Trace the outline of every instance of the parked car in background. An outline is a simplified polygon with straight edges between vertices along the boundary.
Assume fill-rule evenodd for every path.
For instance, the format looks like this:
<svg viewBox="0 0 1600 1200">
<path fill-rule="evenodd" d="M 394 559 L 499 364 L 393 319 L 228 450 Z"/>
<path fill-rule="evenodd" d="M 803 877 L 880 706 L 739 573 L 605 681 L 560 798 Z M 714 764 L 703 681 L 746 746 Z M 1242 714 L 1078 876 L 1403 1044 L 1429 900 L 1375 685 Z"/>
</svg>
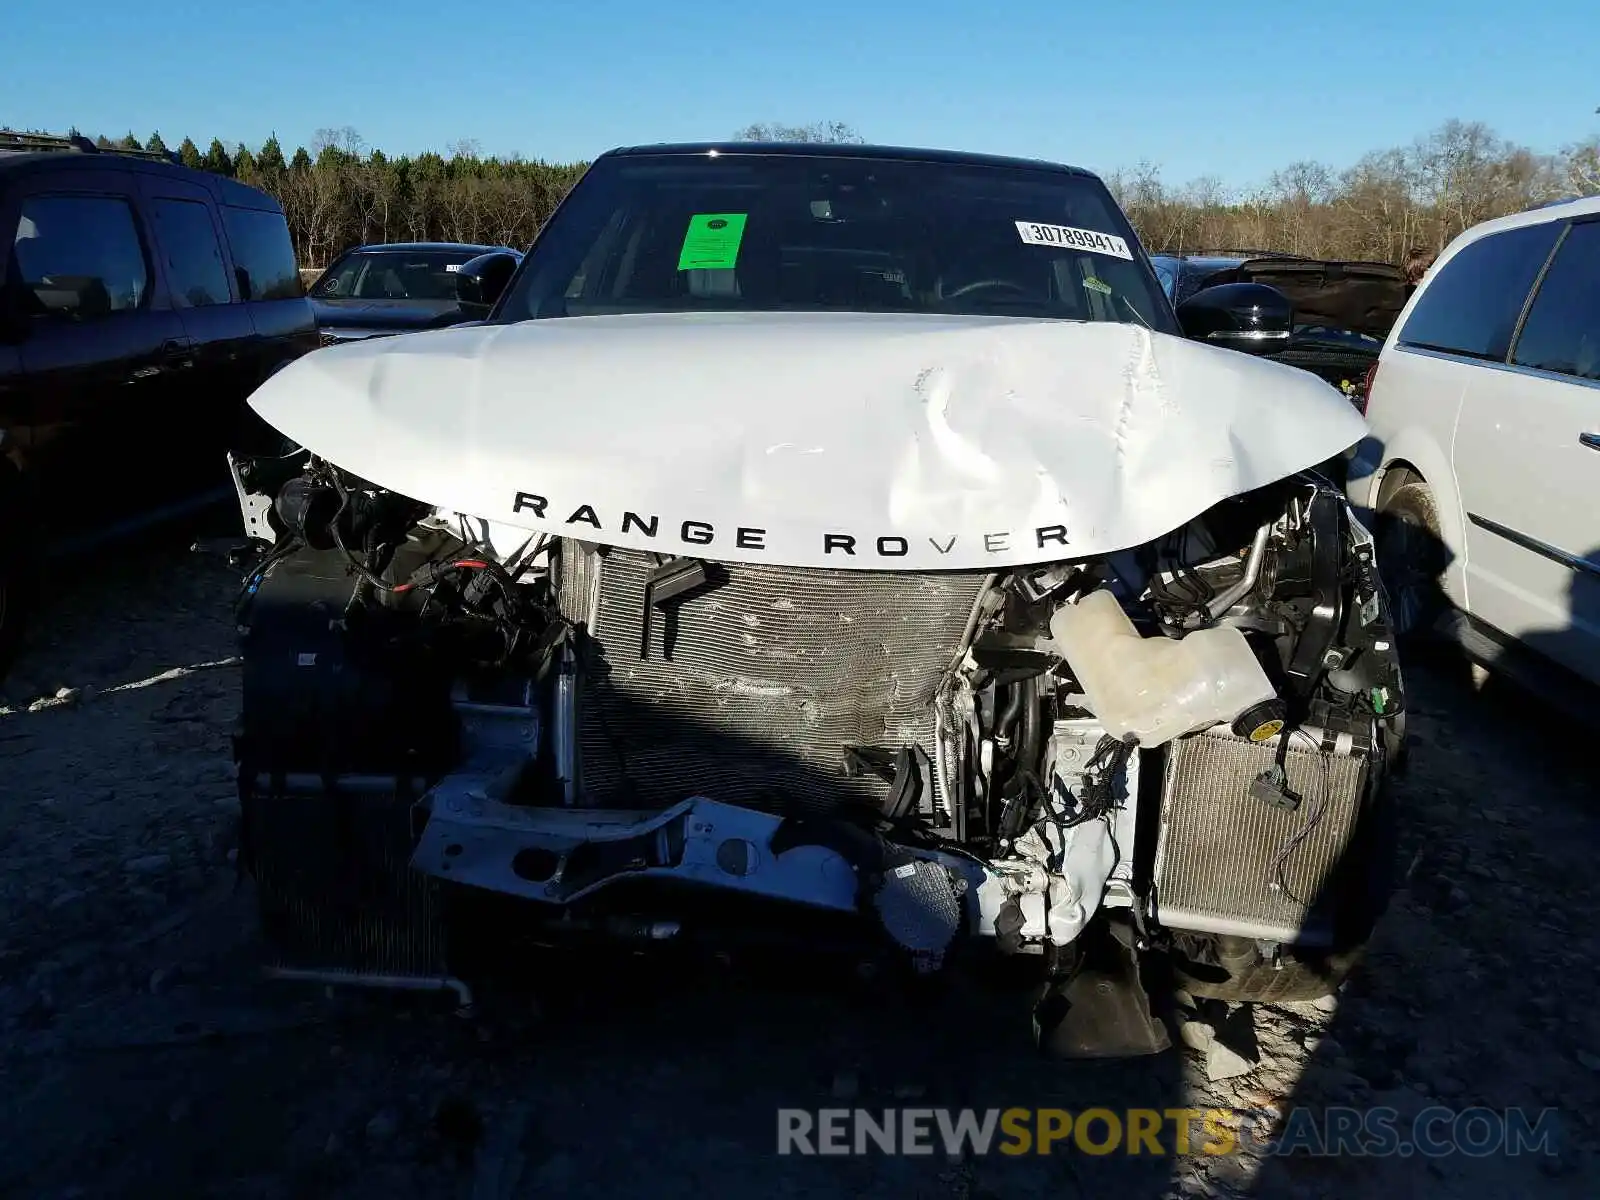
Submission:
<svg viewBox="0 0 1600 1200">
<path fill-rule="evenodd" d="M 1152 256 L 1152 263 L 1168 297 L 1179 305 L 1206 288 L 1244 281 L 1269 286 L 1284 294 L 1292 308 L 1292 330 L 1279 349 L 1271 350 L 1266 357 L 1311 371 L 1359 400 L 1364 381 L 1409 294 L 1404 270 L 1388 263 L 1320 260 L 1267 251 L 1224 250 Z"/>
<path fill-rule="evenodd" d="M 36 562 L 47 550 L 62 553 L 230 495 L 225 451 L 255 442 L 261 428 L 244 401 L 276 368 L 317 346 L 314 318 L 301 286 L 284 214 L 272 196 L 233 180 L 177 165 L 160 153 L 97 150 L 87 139 L 0 133 L 0 447 L 0 665 L 16 644 Z"/>
<path fill-rule="evenodd" d="M 1508 216 L 1470 228 L 1447 247 L 1423 280 L 1385 344 L 1372 382 L 1367 411 L 1371 433 L 1353 456 L 1347 493 L 1354 503 L 1372 511 L 1400 630 L 1447 632 L 1481 662 L 1557 684 L 1571 677 L 1600 684 L 1600 199 L 1591 198 Z"/>
<path fill-rule="evenodd" d="M 509 247 L 456 243 L 396 243 L 363 245 L 344 252 L 309 289 L 323 345 L 448 326 L 487 315 L 459 302 L 458 277 L 464 265 L 492 256 L 507 264 L 504 273 L 507 279 L 522 255 Z"/>
</svg>

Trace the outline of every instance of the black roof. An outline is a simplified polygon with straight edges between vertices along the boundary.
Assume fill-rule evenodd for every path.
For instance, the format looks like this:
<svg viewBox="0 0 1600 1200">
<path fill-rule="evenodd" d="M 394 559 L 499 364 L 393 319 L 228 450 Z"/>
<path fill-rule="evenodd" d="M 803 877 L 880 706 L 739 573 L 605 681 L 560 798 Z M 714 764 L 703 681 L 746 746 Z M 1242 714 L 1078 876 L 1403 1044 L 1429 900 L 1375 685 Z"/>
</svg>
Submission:
<svg viewBox="0 0 1600 1200">
<path fill-rule="evenodd" d="M 1162 252 L 1167 257 L 1187 259 L 1229 259 L 1241 262 L 1257 259 L 1300 259 L 1304 256 L 1282 251 L 1227 248 L 1198 248 L 1182 252 L 1170 251 Z"/>
<path fill-rule="evenodd" d="M 1094 173 L 1074 166 L 1041 160 L 936 149 L 843 143 L 750 142 L 731 140 L 718 142 L 675 143 L 618 147 L 599 157 L 663 155 L 753 155 L 872 159 L 925 162 L 1053 172 L 1097 179 Z"/>
<path fill-rule="evenodd" d="M 1167 260 L 1185 265 L 1191 265 L 1202 271 L 1211 272 L 1239 267 L 1248 261 L 1263 259 L 1278 261 L 1283 256 L 1271 255 L 1242 257 L 1237 255 L 1188 252 L 1179 253 L 1164 251 L 1150 252 L 1150 258 Z"/>
<path fill-rule="evenodd" d="M 0 183 L 10 182 L 42 170 L 57 172 L 129 171 L 160 176 L 195 184 L 209 190 L 217 201 L 239 207 L 280 211 L 279 203 L 266 192 L 217 174 L 151 158 L 120 154 L 111 149 L 92 152 L 61 150 L 16 153 L 0 152 Z"/>
<path fill-rule="evenodd" d="M 1248 263 L 1275 265 L 1285 271 L 1315 268 L 1358 268 L 1364 271 L 1372 271 L 1400 273 L 1400 269 L 1392 264 L 1374 260 L 1344 259 L 1328 259 L 1277 251 L 1215 251 L 1203 250 L 1183 253 L 1167 251 L 1152 252 L 1150 257 L 1195 264 L 1205 271 L 1212 271 L 1236 268 Z"/>
<path fill-rule="evenodd" d="M 351 247 L 349 252 L 374 251 L 418 252 L 470 252 L 476 255 L 498 251 L 509 251 L 513 253 L 521 253 L 505 246 L 470 243 L 436 242 L 395 242 L 393 243 L 372 243 Z"/>
</svg>

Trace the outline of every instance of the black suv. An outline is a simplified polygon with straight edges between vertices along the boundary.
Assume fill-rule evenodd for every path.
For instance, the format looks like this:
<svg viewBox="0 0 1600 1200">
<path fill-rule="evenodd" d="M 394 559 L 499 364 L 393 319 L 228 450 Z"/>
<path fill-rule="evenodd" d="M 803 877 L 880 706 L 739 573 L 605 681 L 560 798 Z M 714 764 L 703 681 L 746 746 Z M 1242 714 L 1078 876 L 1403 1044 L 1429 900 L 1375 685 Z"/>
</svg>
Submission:
<svg viewBox="0 0 1600 1200">
<path fill-rule="evenodd" d="M 24 598 L 32 586 L 26 569 L 46 551 L 60 552 L 194 509 L 230 492 L 225 451 L 260 436 L 245 399 L 277 367 L 317 346 L 314 317 L 301 285 L 285 217 L 273 197 L 236 181 L 179 166 L 163 154 L 97 150 L 87 139 L 0 133 L 0 522 L 0 671 L 17 640 Z"/>
<path fill-rule="evenodd" d="M 1179 255 L 1153 254 L 1150 259 L 1166 294 L 1178 306 L 1184 306 L 1204 292 L 1236 307 L 1257 307 L 1266 287 L 1279 294 L 1278 303 L 1286 306 L 1287 329 L 1271 331 L 1275 339 L 1244 346 L 1239 334 L 1263 335 L 1267 330 L 1220 329 L 1215 340 L 1313 372 L 1356 398 L 1409 294 L 1404 272 L 1398 267 L 1380 262 L 1318 260 L 1273 251 L 1208 250 Z M 1209 289 L 1241 284 L 1256 286 L 1211 293 Z"/>
</svg>

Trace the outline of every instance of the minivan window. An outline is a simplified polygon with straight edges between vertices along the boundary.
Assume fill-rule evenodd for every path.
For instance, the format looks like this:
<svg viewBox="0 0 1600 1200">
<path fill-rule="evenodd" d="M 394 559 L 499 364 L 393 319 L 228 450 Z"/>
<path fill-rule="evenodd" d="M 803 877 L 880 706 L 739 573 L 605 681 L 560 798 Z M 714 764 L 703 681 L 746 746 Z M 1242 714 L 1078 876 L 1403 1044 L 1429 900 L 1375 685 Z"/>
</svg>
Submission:
<svg viewBox="0 0 1600 1200">
<path fill-rule="evenodd" d="M 1585 222 L 1572 225 L 1546 273 L 1517 340 L 1512 360 L 1516 365 L 1600 381 L 1600 222 Z"/>
<path fill-rule="evenodd" d="M 231 297 L 224 260 L 208 208 L 202 203 L 160 197 L 151 205 L 157 234 L 175 299 L 191 307 L 230 303 Z"/>
<path fill-rule="evenodd" d="M 27 197 L 23 202 L 17 228 L 13 232 L 12 257 L 25 301 L 35 315 L 50 314 L 85 320 L 136 309 L 144 303 L 148 292 L 149 271 L 133 211 L 127 200 L 106 196 L 46 196 Z"/>
<path fill-rule="evenodd" d="M 304 294 L 292 243 L 284 217 L 279 213 L 224 206 L 222 210 L 224 225 L 232 251 L 241 298 L 247 301 L 260 301 L 302 298 Z"/>
<path fill-rule="evenodd" d="M 1398 338 L 1400 345 L 1448 352 L 1495 361 L 1505 361 L 1515 327 L 1531 287 L 1549 255 L 1561 228 L 1557 222 L 1543 222 L 1489 235 L 1471 243 L 1452 257 L 1423 291 Z"/>
</svg>

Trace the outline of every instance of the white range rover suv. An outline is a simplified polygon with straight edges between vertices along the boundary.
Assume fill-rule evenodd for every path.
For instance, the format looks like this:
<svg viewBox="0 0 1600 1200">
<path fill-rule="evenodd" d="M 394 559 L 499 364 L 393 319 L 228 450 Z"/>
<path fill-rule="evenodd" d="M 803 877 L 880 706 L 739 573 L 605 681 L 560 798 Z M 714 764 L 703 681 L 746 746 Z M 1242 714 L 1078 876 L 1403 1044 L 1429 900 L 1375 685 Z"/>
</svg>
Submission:
<svg viewBox="0 0 1600 1200">
<path fill-rule="evenodd" d="M 245 870 L 256 880 L 264 944 L 287 977 L 453 987 L 550 948 L 594 937 L 636 950 L 775 944 L 882 967 L 881 979 L 970 967 L 998 979 L 1021 967 L 1039 1048 L 1077 1058 L 1158 1052 L 1171 1041 L 1145 980 L 1174 979 L 1189 996 L 1270 1003 L 1330 995 L 1359 958 L 1391 886 L 1396 811 L 1388 784 L 1407 705 L 1369 535 L 1318 468 L 1367 431 L 1344 394 L 1309 372 L 1227 347 L 1288 328 L 1288 305 L 1256 283 L 1205 288 L 1173 308 L 1111 191 L 1093 174 L 1062 165 L 913 148 L 705 143 L 619 149 L 595 159 L 479 323 L 320 348 L 257 389 L 252 409 L 305 453 L 233 462 L 244 522 L 259 551 L 241 588 L 242 702 L 236 742 Z"/>
<path fill-rule="evenodd" d="M 1480 661 L 1509 668 L 1557 665 L 1591 683 L 1600 683 L 1600 197 L 1556 204 L 1480 224 L 1448 245 L 1397 321 L 1367 384 L 1370 432 L 1354 453 L 1347 486 L 1354 507 L 1372 514 L 1399 632 L 1448 631 Z"/>
</svg>

